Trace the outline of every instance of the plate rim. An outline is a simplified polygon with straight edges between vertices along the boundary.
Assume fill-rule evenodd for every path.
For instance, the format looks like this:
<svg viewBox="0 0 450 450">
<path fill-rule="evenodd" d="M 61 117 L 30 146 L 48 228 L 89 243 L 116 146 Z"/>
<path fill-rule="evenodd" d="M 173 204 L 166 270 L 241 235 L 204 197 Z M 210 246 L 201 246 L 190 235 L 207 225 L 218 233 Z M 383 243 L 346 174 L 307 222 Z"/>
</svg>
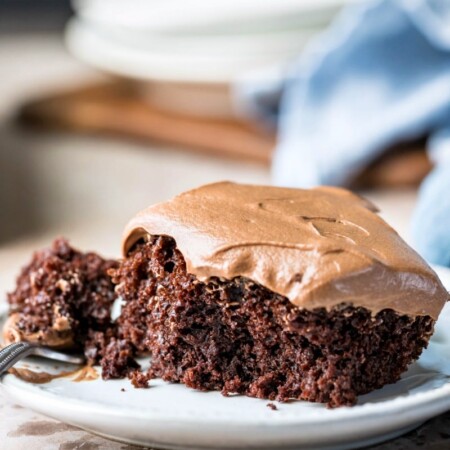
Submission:
<svg viewBox="0 0 450 450">
<path fill-rule="evenodd" d="M 411 410 L 411 406 L 422 407 L 429 403 L 435 405 L 440 399 L 450 410 L 450 376 L 443 385 L 423 392 L 419 392 L 404 396 L 398 396 L 385 401 L 374 402 L 348 407 L 341 407 L 333 409 L 318 408 L 319 414 L 307 416 L 289 416 L 285 413 L 275 415 L 262 415 L 251 424 L 255 425 L 276 426 L 291 425 L 300 423 L 311 426 L 316 426 L 328 421 L 324 419 L 324 412 L 328 412 L 326 419 L 330 419 L 335 423 L 348 420 L 357 416 L 358 420 L 369 419 L 377 416 L 391 414 L 400 414 Z M 147 419 L 153 415 L 161 419 L 161 410 L 150 405 L 147 409 L 139 409 L 122 406 L 120 410 L 112 410 L 108 406 L 92 401 L 78 399 L 57 394 L 40 388 L 33 384 L 18 379 L 9 373 L 0 380 L 0 385 L 8 390 L 8 388 L 16 389 L 37 395 L 51 398 L 57 402 L 70 403 L 79 409 L 94 408 L 104 415 L 115 417 L 121 417 L 129 413 L 139 419 Z M 251 423 L 242 424 L 241 420 L 229 420 L 231 416 L 217 414 L 213 416 L 203 417 L 203 424 L 215 425 L 222 422 L 226 416 L 227 423 L 241 425 L 245 428 Z M 169 421 L 191 419 L 196 422 L 188 410 L 182 414 L 178 413 L 170 416 L 164 410 L 164 421 Z M 218 412 L 213 410 L 212 414 Z M 270 400 L 262 400 L 267 402 Z"/>
</svg>

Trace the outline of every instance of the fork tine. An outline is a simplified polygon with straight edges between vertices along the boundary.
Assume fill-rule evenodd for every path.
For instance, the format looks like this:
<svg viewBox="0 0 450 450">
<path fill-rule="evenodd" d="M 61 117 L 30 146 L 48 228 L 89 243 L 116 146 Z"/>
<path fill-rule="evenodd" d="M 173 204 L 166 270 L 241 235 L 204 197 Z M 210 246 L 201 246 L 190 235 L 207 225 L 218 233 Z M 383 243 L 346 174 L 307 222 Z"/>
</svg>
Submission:
<svg viewBox="0 0 450 450">
<path fill-rule="evenodd" d="M 54 360 L 79 365 L 83 364 L 87 361 L 83 355 L 73 355 L 60 352 L 44 347 L 26 342 L 18 342 L 9 345 L 0 350 L 0 376 L 6 372 L 10 368 L 19 361 L 27 356 L 32 355 L 40 356 Z"/>
<path fill-rule="evenodd" d="M 4 374 L 7 370 L 20 360 L 29 355 L 33 353 L 34 347 L 33 345 L 25 342 L 19 342 L 11 344 L 0 350 L 0 375 Z"/>
</svg>

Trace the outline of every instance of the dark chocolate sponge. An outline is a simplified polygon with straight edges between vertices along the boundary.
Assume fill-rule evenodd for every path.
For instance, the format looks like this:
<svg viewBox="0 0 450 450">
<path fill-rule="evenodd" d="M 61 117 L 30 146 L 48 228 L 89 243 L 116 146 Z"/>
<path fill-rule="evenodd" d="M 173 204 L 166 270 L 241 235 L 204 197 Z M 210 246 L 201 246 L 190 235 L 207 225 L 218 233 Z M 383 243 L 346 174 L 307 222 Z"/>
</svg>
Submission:
<svg viewBox="0 0 450 450">
<path fill-rule="evenodd" d="M 118 268 L 110 271 L 119 293 L 126 302 L 119 320 L 120 335 L 140 353 L 150 353 L 152 363 L 147 378 L 160 377 L 167 381 L 180 382 L 198 390 L 221 390 L 224 395 L 235 393 L 266 399 L 284 401 L 299 399 L 317 402 L 324 402 L 333 407 L 354 404 L 358 396 L 398 380 L 409 364 L 417 359 L 433 331 L 434 320 L 429 316 L 412 317 L 399 314 L 390 309 L 383 310 L 374 315 L 366 308 L 340 304 L 329 310 L 322 308 L 308 310 L 297 307 L 286 298 L 242 277 L 227 280 L 214 278 L 207 282 L 200 282 L 194 275 L 187 273 L 185 261 L 172 238 L 164 236 L 153 236 L 146 242 L 138 242 Z M 105 366 L 114 367 L 114 357 L 106 356 Z"/>
</svg>

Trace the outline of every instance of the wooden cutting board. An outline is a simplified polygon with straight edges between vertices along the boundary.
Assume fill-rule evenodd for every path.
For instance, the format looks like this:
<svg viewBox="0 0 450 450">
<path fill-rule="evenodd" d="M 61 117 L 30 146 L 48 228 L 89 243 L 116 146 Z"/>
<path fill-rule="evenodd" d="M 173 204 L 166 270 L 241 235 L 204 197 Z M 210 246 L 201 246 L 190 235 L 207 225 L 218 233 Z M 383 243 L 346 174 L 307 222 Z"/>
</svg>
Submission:
<svg viewBox="0 0 450 450">
<path fill-rule="evenodd" d="M 24 104 L 19 111 L 18 118 L 22 123 L 39 127 L 43 129 L 62 129 L 82 133 L 111 135 L 148 142 L 164 143 L 171 147 L 175 146 L 190 152 L 200 152 L 222 158 L 231 158 L 269 166 L 276 141 L 275 135 L 257 124 L 235 119 L 208 118 L 163 110 L 142 94 L 137 84 L 120 80 L 114 80 L 47 95 Z M 355 178 L 353 187 L 389 187 L 411 185 L 417 185 L 432 168 L 424 150 L 425 140 L 401 144 L 385 152 L 383 156 Z"/>
<path fill-rule="evenodd" d="M 182 148 L 188 151 L 197 151 L 218 156 L 248 160 L 268 165 L 275 143 L 274 135 L 261 129 L 252 124 L 230 119 L 205 118 L 168 112 L 160 109 L 140 97 L 140 91 L 131 83 L 116 81 L 112 82 L 86 86 L 70 91 L 58 93 L 34 100 L 22 106 L 19 117 L 22 122 L 48 128 L 65 129 L 77 132 L 117 135 L 126 138 L 137 139 L 146 142 L 158 142 Z"/>
</svg>

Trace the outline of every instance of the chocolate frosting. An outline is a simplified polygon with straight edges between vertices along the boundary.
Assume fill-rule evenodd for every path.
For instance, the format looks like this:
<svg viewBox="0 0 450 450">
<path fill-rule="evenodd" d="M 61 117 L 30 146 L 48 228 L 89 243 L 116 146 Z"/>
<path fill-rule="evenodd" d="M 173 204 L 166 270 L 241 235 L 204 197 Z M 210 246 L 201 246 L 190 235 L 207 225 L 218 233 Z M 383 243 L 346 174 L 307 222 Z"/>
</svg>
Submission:
<svg viewBox="0 0 450 450">
<path fill-rule="evenodd" d="M 167 235 L 174 238 L 186 261 L 188 271 L 202 281 L 217 276 L 228 280 L 239 276 L 246 277 L 287 298 L 296 306 L 309 309 L 320 307 L 330 308 L 342 303 L 365 307 L 374 313 L 387 308 L 409 315 L 428 315 L 436 319 L 449 295 L 435 273 L 417 253 L 409 247 L 391 227 L 376 214 L 377 209 L 366 200 L 344 189 L 323 187 L 308 190 L 246 185 L 222 182 L 204 186 L 184 193 L 167 202 L 154 205 L 138 213 L 126 226 L 123 242 L 124 256 L 137 241 L 150 235 Z"/>
</svg>

